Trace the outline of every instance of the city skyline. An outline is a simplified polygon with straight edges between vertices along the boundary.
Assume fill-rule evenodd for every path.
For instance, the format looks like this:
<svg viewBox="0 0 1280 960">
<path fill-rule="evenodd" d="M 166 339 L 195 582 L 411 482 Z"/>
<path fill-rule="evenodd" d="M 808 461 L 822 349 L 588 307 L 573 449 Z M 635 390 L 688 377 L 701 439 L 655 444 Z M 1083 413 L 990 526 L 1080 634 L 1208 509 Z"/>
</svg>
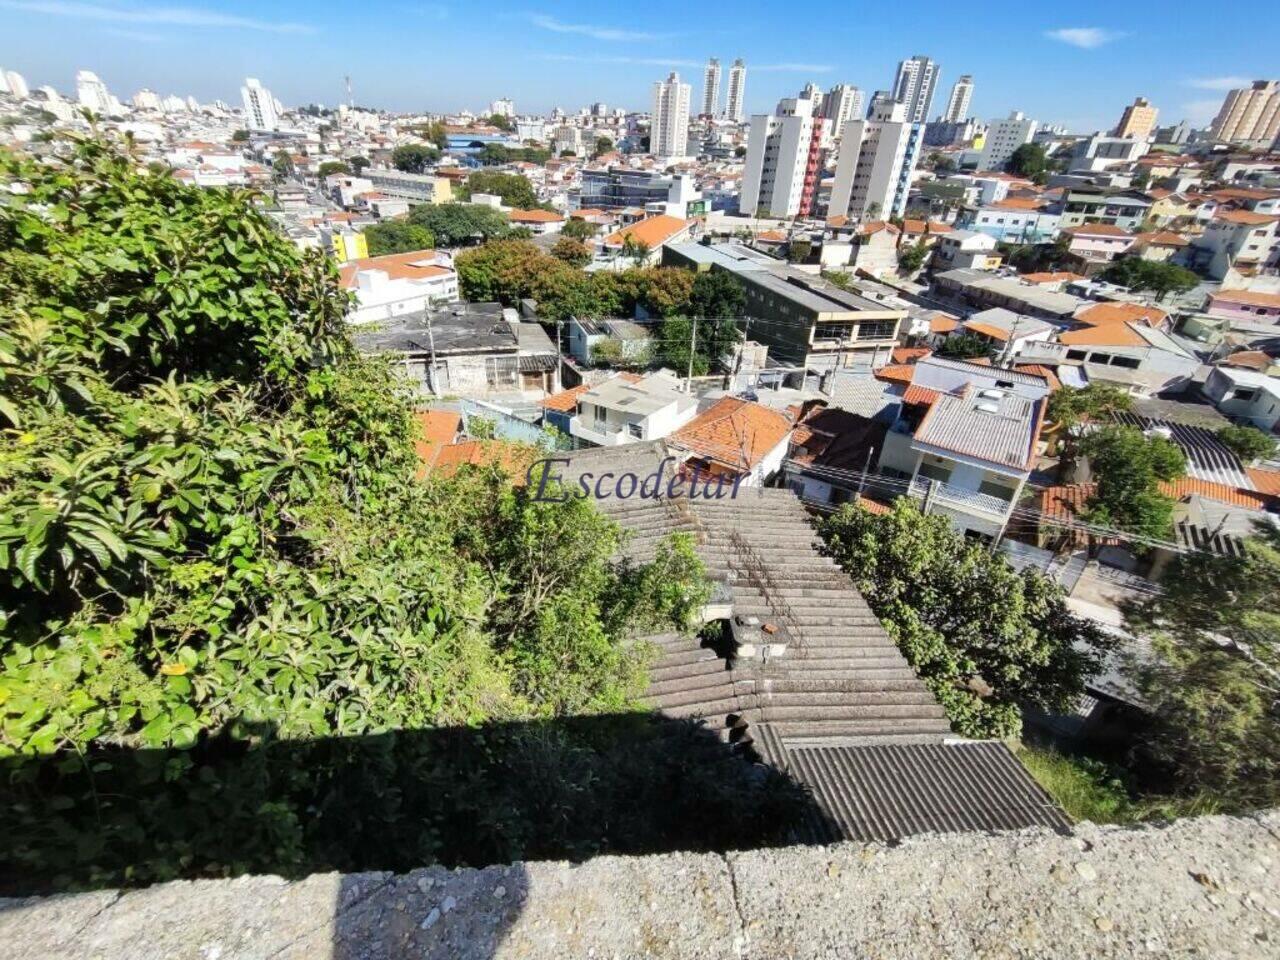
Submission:
<svg viewBox="0 0 1280 960">
<path fill-rule="evenodd" d="M 985 122 L 1018 109 L 1044 123 L 1062 124 L 1079 133 L 1111 127 L 1124 105 L 1143 95 L 1161 110 L 1161 122 L 1207 125 L 1229 89 L 1276 72 L 1265 41 L 1280 28 L 1280 14 L 1259 13 L 1265 22 L 1245 36 L 1221 22 L 1197 27 L 1195 63 L 1153 55 L 1186 34 L 1175 24 L 1150 24 L 1099 3 L 1084 3 L 1030 25 L 1024 12 L 998 4 L 962 16 L 939 11 L 924 30 L 882 12 L 865 11 L 814 36 L 789 29 L 781 14 L 762 4 L 745 4 L 739 22 L 706 30 L 687 27 L 688 7 L 659 0 L 643 18 L 604 12 L 579 4 L 548 4 L 545 11 L 501 7 L 478 23 L 462 9 L 445 4 L 372 4 L 352 24 L 348 9 L 328 2 L 276 4 L 268 11 L 240 2 L 176 8 L 149 4 L 70 3 L 57 0 L 0 0 L 0 19 L 13 43 L 0 49 L 0 63 L 23 74 L 34 88 L 48 83 L 65 92 L 73 90 L 76 70 L 93 70 L 121 100 L 142 88 L 234 103 L 244 76 L 257 76 L 287 105 L 344 101 L 343 76 L 352 75 L 356 102 L 397 112 L 478 111 L 498 97 L 514 96 L 518 112 L 544 114 L 557 105 L 572 112 L 596 99 L 643 112 L 653 83 L 674 69 L 694 82 L 700 97 L 702 71 L 711 56 L 727 66 L 740 56 L 748 69 L 744 114 L 760 113 L 812 81 L 827 89 L 842 82 L 867 90 L 890 88 L 899 61 L 923 53 L 938 64 L 938 89 L 947 91 L 961 74 L 973 75 L 976 87 L 970 114 Z M 1012 53 L 995 54 L 998 43 L 1016 38 Z M 492 44 L 493 57 L 476 57 L 481 43 Z"/>
</svg>

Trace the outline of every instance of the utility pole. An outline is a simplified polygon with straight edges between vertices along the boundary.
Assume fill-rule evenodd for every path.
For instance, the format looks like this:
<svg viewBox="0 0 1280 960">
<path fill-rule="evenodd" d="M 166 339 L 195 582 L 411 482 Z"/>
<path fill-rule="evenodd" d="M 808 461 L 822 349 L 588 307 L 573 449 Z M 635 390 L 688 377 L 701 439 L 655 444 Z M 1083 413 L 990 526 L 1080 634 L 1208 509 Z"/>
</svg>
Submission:
<svg viewBox="0 0 1280 960">
<path fill-rule="evenodd" d="M 854 500 L 855 504 L 859 502 L 861 498 L 865 484 L 866 478 L 875 449 L 873 445 L 869 449 L 865 459 L 863 471 L 859 477 L 858 485 Z"/>
<path fill-rule="evenodd" d="M 690 355 L 688 365 L 688 370 L 686 384 L 686 393 L 691 393 L 691 387 L 692 381 L 694 360 L 696 348 L 696 338 L 698 317 L 692 317 Z"/>
<path fill-rule="evenodd" d="M 737 382 L 737 378 L 742 366 L 742 359 L 745 348 L 745 344 L 748 342 L 751 319 L 749 315 L 745 319 L 745 327 L 742 341 L 738 346 L 738 350 L 733 369 L 729 376 L 729 380 L 726 384 L 726 389 L 732 389 L 736 388 Z"/>
</svg>

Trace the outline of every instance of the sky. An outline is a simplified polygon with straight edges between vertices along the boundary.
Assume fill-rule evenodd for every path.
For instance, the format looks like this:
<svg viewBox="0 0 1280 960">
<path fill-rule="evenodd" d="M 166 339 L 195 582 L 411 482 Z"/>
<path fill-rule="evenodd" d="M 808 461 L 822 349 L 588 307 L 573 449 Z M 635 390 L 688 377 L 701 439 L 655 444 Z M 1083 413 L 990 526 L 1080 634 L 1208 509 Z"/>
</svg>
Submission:
<svg viewBox="0 0 1280 960">
<path fill-rule="evenodd" d="M 72 94 L 76 69 L 94 70 L 123 101 L 141 88 L 238 104 L 242 78 L 255 75 L 287 105 L 345 100 L 343 77 L 350 75 L 357 104 L 397 111 L 481 110 L 498 97 L 512 97 L 519 112 L 544 113 L 558 105 L 572 112 L 596 100 L 628 109 L 649 110 L 651 84 L 675 69 L 693 88 L 692 103 L 701 99 L 702 66 L 711 55 L 722 60 L 722 101 L 730 62 L 741 56 L 747 63 L 747 113 L 771 112 L 779 97 L 792 96 L 806 83 L 851 83 L 868 91 L 890 88 L 898 60 L 921 53 L 940 63 L 940 79 L 930 118 L 942 110 L 952 82 L 963 72 L 974 76 L 973 114 L 987 120 L 1017 109 L 1044 123 L 1060 123 L 1081 134 L 1114 126 L 1124 105 L 1143 95 L 1159 108 L 1162 125 L 1185 118 L 1201 126 L 1214 117 L 1226 89 L 1280 74 L 1280 4 L 1257 3 L 1217 17 L 1201 0 L 1169 0 L 1154 13 L 1147 5 L 1075 0 L 1058 4 L 987 0 L 973 5 L 923 0 L 907 5 L 852 0 L 812 7 L 752 0 L 652 0 L 645 4 L 561 3 L 511 0 L 403 2 L 393 0 L 240 2 L 161 0 L 0 0 L 0 68 L 19 70 L 33 87 L 46 84 Z"/>
</svg>

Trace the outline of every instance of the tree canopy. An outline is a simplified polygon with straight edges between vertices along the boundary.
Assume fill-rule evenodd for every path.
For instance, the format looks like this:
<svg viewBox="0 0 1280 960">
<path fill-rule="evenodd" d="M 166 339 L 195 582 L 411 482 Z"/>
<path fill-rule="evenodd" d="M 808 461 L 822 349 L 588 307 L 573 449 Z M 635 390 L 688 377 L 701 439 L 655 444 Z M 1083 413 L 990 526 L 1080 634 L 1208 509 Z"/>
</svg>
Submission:
<svg viewBox="0 0 1280 960">
<path fill-rule="evenodd" d="M 623 641 L 637 630 L 684 630 L 708 591 L 690 542 L 671 539 L 648 565 L 615 562 L 621 532 L 587 501 L 536 502 L 496 468 L 466 468 L 451 479 L 419 480 L 411 399 L 394 360 L 361 356 L 347 336 L 348 299 L 322 251 L 299 252 L 244 192 L 191 188 L 166 175 L 138 171 L 135 158 L 97 141 L 75 141 L 59 164 L 0 153 L 0 180 L 26 185 L 0 212 L 0 531 L 0 815 L 19 844 L 5 856 L 19 869 L 138 882 L 187 873 L 322 869 L 362 863 L 369 830 L 396 830 L 410 861 L 429 862 L 455 842 L 434 826 L 476 821 L 474 787 L 484 781 L 488 752 L 499 739 L 613 782 L 620 769 L 593 759 L 599 750 L 568 731 L 506 735 L 469 754 L 479 766 L 455 773 L 447 743 L 409 735 L 432 728 L 623 709 L 642 682 L 646 650 Z M 518 856 L 530 843 L 501 807 L 485 808 L 487 848 Z M 656 734 L 644 727 L 634 747 L 643 755 Z"/>
<path fill-rule="evenodd" d="M 1045 148 L 1039 144 L 1023 144 L 1014 151 L 1005 165 L 1006 172 L 1034 179 L 1046 175 L 1050 165 Z"/>
<path fill-rule="evenodd" d="M 405 144 L 395 148 L 392 153 L 392 164 L 397 170 L 410 173 L 425 173 L 430 166 L 439 158 L 439 149 L 423 144 Z"/>
<path fill-rule="evenodd" d="M 550 251 L 552 256 L 567 263 L 571 266 L 581 268 L 590 263 L 593 258 L 593 254 L 591 248 L 581 241 L 570 237 L 560 237 Z"/>
<path fill-rule="evenodd" d="M 1201 282 L 1198 276 L 1190 270 L 1173 264 L 1145 260 L 1137 257 L 1125 257 L 1117 261 L 1101 274 L 1102 279 L 1138 291 L 1149 290 L 1162 300 L 1170 294 L 1189 292 Z"/>
<path fill-rule="evenodd" d="M 1276 452 L 1277 444 L 1274 438 L 1255 427 L 1232 424 L 1219 429 L 1217 433 L 1218 439 L 1247 464 L 1259 459 L 1270 457 Z"/>
<path fill-rule="evenodd" d="M 1171 441 L 1158 436 L 1147 437 L 1137 427 L 1108 425 L 1090 432 L 1081 442 L 1081 449 L 1087 459 L 1096 488 L 1087 505 L 1086 519 L 1101 526 L 1112 527 L 1154 539 L 1167 539 L 1172 531 L 1173 499 L 1161 491 L 1159 482 L 1177 479 L 1185 473 L 1186 459 L 1180 448 Z"/>
<path fill-rule="evenodd" d="M 522 175 L 491 170 L 476 170 L 469 175 L 466 184 L 466 192 L 471 196 L 478 194 L 492 194 L 500 197 L 505 206 L 520 209 L 530 209 L 536 207 L 538 203 L 536 194 L 530 181 Z"/>
<path fill-rule="evenodd" d="M 935 352 L 938 356 L 959 359 L 967 359 L 992 356 L 992 348 L 990 342 L 983 338 L 971 333 L 963 333 L 949 336 L 941 342 Z"/>
<path fill-rule="evenodd" d="M 1078 454 L 1082 427 L 1087 422 L 1099 422 L 1109 419 L 1111 414 L 1130 410 L 1132 406 L 1132 395 L 1116 387 L 1101 383 L 1091 383 L 1082 389 L 1064 385 L 1050 395 L 1047 410 L 1047 417 L 1055 426 L 1063 447 L 1063 459 L 1074 460 Z"/>
<path fill-rule="evenodd" d="M 850 503 L 821 523 L 820 531 L 830 555 L 850 574 L 902 653 L 946 710 L 954 729 L 963 736 L 981 738 L 1018 736 L 1021 725 L 1019 704 L 1028 703 L 1053 712 L 1071 709 L 1112 642 L 1093 622 L 1075 616 L 1065 605 L 1061 587 L 1036 571 L 1017 572 L 1000 556 L 956 533 L 946 515 L 924 515 L 910 497 L 901 497 L 889 514 L 874 514 Z"/>
<path fill-rule="evenodd" d="M 439 245 L 446 247 L 464 246 L 506 236 L 510 230 L 509 223 L 501 212 L 485 205 L 454 203 L 440 204 L 423 204 L 413 207 L 408 214 L 408 222 L 429 229 Z"/>
<path fill-rule="evenodd" d="M 417 224 L 399 221 L 388 221 L 369 226 L 363 231 L 367 244 L 370 257 L 434 248 L 436 241 L 433 232 L 427 228 Z"/>
</svg>

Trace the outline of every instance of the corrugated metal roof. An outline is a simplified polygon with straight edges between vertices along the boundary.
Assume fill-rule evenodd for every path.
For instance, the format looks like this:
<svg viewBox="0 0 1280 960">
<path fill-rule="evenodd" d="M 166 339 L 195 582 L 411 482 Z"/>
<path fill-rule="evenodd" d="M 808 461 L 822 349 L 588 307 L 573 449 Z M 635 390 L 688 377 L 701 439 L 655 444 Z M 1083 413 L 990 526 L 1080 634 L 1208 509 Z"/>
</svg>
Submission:
<svg viewBox="0 0 1280 960">
<path fill-rule="evenodd" d="M 789 771 L 809 786 L 827 822 L 812 824 L 815 840 L 891 841 L 922 833 L 1013 829 L 1041 826 L 1066 830 L 1070 824 L 1066 817 L 1002 742 L 956 742 L 859 746 L 785 744 Z"/>
<path fill-rule="evenodd" d="M 1254 489 L 1254 484 L 1237 455 L 1222 443 L 1213 431 L 1172 421 L 1156 419 L 1129 412 L 1117 412 L 1112 415 L 1117 422 L 1145 431 L 1155 429 L 1168 430 L 1172 440 L 1184 453 L 1187 459 L 1187 472 L 1190 477 L 1247 490 Z"/>
<path fill-rule="evenodd" d="M 1005 391 L 993 390 L 977 391 L 970 386 L 962 396 L 940 394 L 915 432 L 914 441 L 1007 467 L 1026 468 L 1030 459 L 1039 416 L 1039 403 Z M 985 393 L 1000 395 L 986 398 Z"/>
</svg>

